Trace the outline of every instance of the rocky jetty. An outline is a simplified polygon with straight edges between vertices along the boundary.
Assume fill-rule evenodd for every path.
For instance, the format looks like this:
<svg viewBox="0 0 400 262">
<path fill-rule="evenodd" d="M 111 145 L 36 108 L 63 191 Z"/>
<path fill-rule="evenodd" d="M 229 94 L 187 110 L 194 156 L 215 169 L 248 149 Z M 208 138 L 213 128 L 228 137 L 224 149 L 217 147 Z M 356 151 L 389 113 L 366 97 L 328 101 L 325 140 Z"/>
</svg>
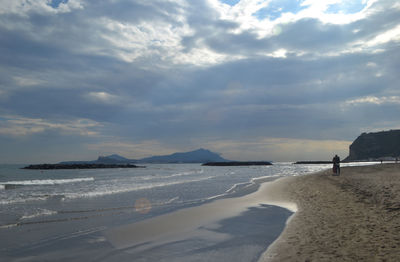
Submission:
<svg viewBox="0 0 400 262">
<path fill-rule="evenodd" d="M 343 161 L 353 161 L 370 160 L 393 159 L 400 158 L 400 130 L 392 130 L 388 131 L 385 131 L 373 133 L 364 133 L 359 136 L 350 146 L 349 151 L 349 156 Z"/>
<path fill-rule="evenodd" d="M 85 163 L 83 164 L 45 164 L 31 165 L 21 168 L 24 169 L 47 170 L 60 169 L 94 169 L 113 168 L 135 168 L 144 167 L 131 164 L 97 164 Z"/>
<path fill-rule="evenodd" d="M 204 166 L 251 166 L 272 165 L 272 163 L 271 162 L 263 161 L 242 161 L 244 162 L 238 161 L 232 161 L 228 162 L 210 162 L 202 164 Z"/>
</svg>

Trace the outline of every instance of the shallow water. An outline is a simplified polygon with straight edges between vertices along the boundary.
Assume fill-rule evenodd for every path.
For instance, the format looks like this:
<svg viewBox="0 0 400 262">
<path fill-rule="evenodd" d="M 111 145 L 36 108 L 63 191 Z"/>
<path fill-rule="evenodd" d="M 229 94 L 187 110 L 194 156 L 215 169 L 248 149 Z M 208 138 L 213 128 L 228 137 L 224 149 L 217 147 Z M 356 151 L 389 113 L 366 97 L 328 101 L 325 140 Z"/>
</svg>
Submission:
<svg viewBox="0 0 400 262">
<path fill-rule="evenodd" d="M 134 257 L 148 261 L 161 260 L 160 256 L 170 257 L 176 260 L 189 261 L 205 254 L 212 260 L 224 255 L 228 249 L 236 250 L 233 244 L 238 237 L 237 229 L 242 233 L 241 238 L 251 242 L 256 237 L 252 235 L 253 225 L 262 224 L 260 228 L 275 228 L 274 234 L 261 233 L 253 245 L 247 245 L 245 253 L 249 262 L 270 244 L 280 233 L 290 212 L 282 208 L 258 205 L 221 219 L 216 228 L 198 231 L 204 233 L 181 241 L 175 241 L 139 251 L 130 247 L 126 249 L 114 245 L 104 236 L 111 229 L 141 221 L 145 221 L 174 211 L 202 205 L 223 198 L 243 197 L 255 192 L 262 181 L 283 176 L 294 176 L 330 168 L 330 165 L 293 165 L 289 163 L 277 163 L 272 166 L 242 167 L 204 167 L 198 164 L 151 165 L 141 169 L 51 170 L 42 172 L 35 170 L 22 170 L 17 166 L 0 166 L 0 240 L 2 244 L 0 251 L 0 257 L 12 260 L 34 256 L 39 260 L 50 259 L 73 260 L 86 258 L 93 261 L 93 253 L 100 260 L 129 260 Z M 189 252 L 178 252 L 183 248 Z"/>
</svg>

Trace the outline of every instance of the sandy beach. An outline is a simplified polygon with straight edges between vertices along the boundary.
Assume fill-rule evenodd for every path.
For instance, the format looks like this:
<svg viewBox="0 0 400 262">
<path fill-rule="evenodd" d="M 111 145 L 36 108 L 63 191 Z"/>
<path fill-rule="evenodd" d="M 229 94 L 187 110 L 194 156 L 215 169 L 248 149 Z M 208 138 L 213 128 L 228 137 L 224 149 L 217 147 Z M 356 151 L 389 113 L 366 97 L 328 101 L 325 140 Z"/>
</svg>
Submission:
<svg viewBox="0 0 400 262">
<path fill-rule="evenodd" d="M 298 211 L 290 220 L 286 228 L 279 238 L 261 257 L 259 261 L 400 261 L 400 164 L 382 164 L 380 165 L 342 168 L 342 173 L 340 177 L 331 176 L 331 170 L 309 175 L 282 179 L 278 181 L 279 197 L 282 200 L 295 202 L 298 207 Z"/>
</svg>

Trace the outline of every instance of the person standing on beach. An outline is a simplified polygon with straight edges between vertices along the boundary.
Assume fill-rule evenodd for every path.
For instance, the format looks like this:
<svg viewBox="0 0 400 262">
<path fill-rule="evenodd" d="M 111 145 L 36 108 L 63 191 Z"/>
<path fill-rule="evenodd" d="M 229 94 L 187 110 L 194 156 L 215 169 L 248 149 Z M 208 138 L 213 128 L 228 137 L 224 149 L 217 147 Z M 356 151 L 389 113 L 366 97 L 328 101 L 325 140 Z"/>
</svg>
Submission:
<svg viewBox="0 0 400 262">
<path fill-rule="evenodd" d="M 333 171 L 334 175 L 340 175 L 340 157 L 336 154 L 333 159 L 332 161 L 333 163 Z"/>
</svg>

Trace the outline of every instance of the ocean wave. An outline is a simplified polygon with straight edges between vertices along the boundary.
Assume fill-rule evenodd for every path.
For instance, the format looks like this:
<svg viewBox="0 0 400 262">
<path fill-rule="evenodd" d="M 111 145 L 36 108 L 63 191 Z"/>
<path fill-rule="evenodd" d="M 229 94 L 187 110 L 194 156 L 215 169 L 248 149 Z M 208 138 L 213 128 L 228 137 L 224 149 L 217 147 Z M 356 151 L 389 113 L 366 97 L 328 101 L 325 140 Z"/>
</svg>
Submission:
<svg viewBox="0 0 400 262">
<path fill-rule="evenodd" d="M 0 190 L 5 190 L 5 185 L 0 184 Z"/>
<path fill-rule="evenodd" d="M 180 197 L 179 196 L 175 196 L 177 197 L 172 198 L 162 204 L 166 205 L 170 204 L 177 201 L 177 199 L 178 201 Z"/>
<path fill-rule="evenodd" d="M 36 210 L 36 212 L 32 214 L 23 215 L 20 219 L 21 220 L 30 219 L 38 217 L 45 216 L 53 215 L 59 213 L 56 211 L 54 211 L 46 209 L 38 209 L 40 210 Z"/>
<path fill-rule="evenodd" d="M 224 197 L 237 192 L 245 188 L 254 184 L 255 183 L 249 182 L 242 182 L 244 183 L 239 183 L 235 184 L 230 188 L 224 192 L 224 193 L 212 196 L 205 199 L 206 200 L 212 200 Z"/>
<path fill-rule="evenodd" d="M 7 185 L 25 186 L 38 185 L 53 185 L 71 183 L 94 181 L 94 177 L 88 177 L 86 178 L 82 178 L 62 179 L 53 179 L 35 180 L 31 180 L 13 181 L 1 182 L 0 186 L 4 188 L 4 189 L 7 188 Z"/>
<path fill-rule="evenodd" d="M 20 197 L 11 199 L 1 200 L 0 201 L 0 205 L 18 204 L 21 203 L 36 201 L 43 201 L 49 199 L 49 196 L 41 196 L 37 197 Z"/>
<path fill-rule="evenodd" d="M 154 183 L 134 187 L 120 188 L 121 187 L 115 188 L 111 188 L 107 187 L 103 190 L 97 191 L 78 193 L 66 193 L 64 196 L 63 200 L 82 198 L 100 197 L 103 196 L 116 194 L 121 193 L 125 193 L 134 191 L 150 189 L 162 187 L 187 183 L 196 182 L 207 180 L 215 177 L 211 176 L 208 176 L 210 177 L 205 177 L 197 179 L 184 180 L 171 182 L 168 182 L 153 184 Z"/>
<path fill-rule="evenodd" d="M 0 229 L 7 229 L 18 226 L 18 224 L 16 223 L 12 224 L 10 224 L 0 225 Z"/>
<path fill-rule="evenodd" d="M 225 191 L 226 194 L 233 193 L 239 190 L 240 189 L 252 184 L 252 182 L 242 182 L 244 183 L 239 183 L 235 184 L 229 189 Z"/>
<path fill-rule="evenodd" d="M 169 178 L 173 177 L 188 176 L 198 174 L 203 174 L 204 172 L 204 171 L 202 168 L 201 170 L 191 171 L 177 173 L 167 176 L 163 176 L 163 178 Z"/>
<path fill-rule="evenodd" d="M 141 180 L 152 180 L 156 178 L 161 178 L 165 179 L 169 178 L 185 176 L 189 176 L 193 175 L 202 174 L 204 173 L 204 170 L 202 168 L 201 170 L 189 171 L 176 173 L 169 175 L 162 175 L 150 176 L 142 177 Z"/>
<path fill-rule="evenodd" d="M 273 175 L 258 177 L 250 179 L 251 180 L 247 182 L 237 183 L 232 186 L 232 187 L 225 191 L 225 193 L 215 196 L 208 198 L 211 199 L 222 197 L 231 194 L 236 193 L 241 190 L 252 186 L 258 183 L 261 183 L 269 180 L 276 177 L 277 178 L 283 176 L 279 174 L 275 175 Z"/>
</svg>

